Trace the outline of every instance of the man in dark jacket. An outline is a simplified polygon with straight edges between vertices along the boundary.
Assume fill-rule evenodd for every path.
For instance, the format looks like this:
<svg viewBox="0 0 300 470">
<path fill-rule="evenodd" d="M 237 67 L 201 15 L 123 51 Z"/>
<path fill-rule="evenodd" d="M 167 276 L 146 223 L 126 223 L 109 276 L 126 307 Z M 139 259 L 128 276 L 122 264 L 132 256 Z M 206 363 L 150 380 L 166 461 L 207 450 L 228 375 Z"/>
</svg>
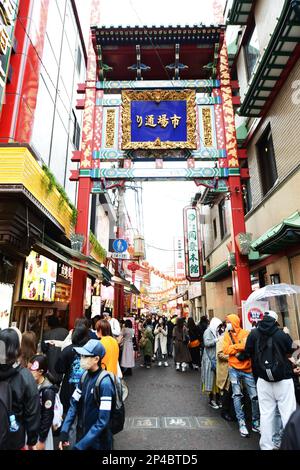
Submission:
<svg viewBox="0 0 300 470">
<path fill-rule="evenodd" d="M 59 448 L 62 450 L 64 446 L 69 446 L 69 433 L 71 426 L 78 415 L 81 438 L 74 446 L 75 450 L 112 450 L 112 434 L 110 426 L 112 405 L 113 400 L 115 397 L 115 388 L 111 378 L 107 375 L 100 381 L 98 394 L 99 400 L 99 404 L 95 399 L 95 388 L 98 378 L 102 371 L 101 364 L 101 360 L 106 353 L 105 349 L 99 340 L 89 340 L 84 347 L 74 349 L 81 357 L 81 367 L 88 371 L 84 380 L 80 382 L 73 394 L 71 400 L 71 404 L 61 430 Z"/>
<path fill-rule="evenodd" d="M 69 333 L 67 329 L 60 327 L 59 319 L 55 315 L 51 315 L 47 319 L 50 330 L 44 333 L 42 341 L 42 351 L 47 357 L 49 370 L 54 379 L 58 384 L 62 379 L 62 375 L 57 373 L 55 369 L 56 363 L 61 352 L 61 348 L 56 346 L 50 342 L 55 341 L 64 341 L 68 334 Z"/>
<path fill-rule="evenodd" d="M 247 339 L 245 350 L 245 354 L 251 357 L 252 361 L 253 373 L 257 380 L 257 390 L 261 417 L 260 424 L 261 435 L 260 446 L 262 450 L 272 450 L 274 447 L 272 439 L 273 435 L 273 423 L 275 414 L 276 406 L 278 406 L 283 426 L 285 427 L 291 415 L 296 410 L 296 403 L 293 379 L 293 370 L 292 365 L 288 358 L 293 352 L 293 342 L 290 336 L 282 331 L 277 324 L 278 317 L 275 311 L 267 311 L 256 329 L 252 330 Z"/>
<path fill-rule="evenodd" d="M 290 419 L 285 428 L 280 449 L 281 450 L 300 450 L 300 408 L 297 409 L 292 415 Z"/>
</svg>

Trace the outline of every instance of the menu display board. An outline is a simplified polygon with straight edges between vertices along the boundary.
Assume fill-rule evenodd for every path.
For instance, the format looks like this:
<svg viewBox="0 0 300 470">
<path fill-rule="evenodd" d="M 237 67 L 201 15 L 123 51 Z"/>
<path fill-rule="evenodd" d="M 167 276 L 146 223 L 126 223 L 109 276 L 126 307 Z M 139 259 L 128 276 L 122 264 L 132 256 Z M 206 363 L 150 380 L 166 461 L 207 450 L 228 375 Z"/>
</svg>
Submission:
<svg viewBox="0 0 300 470">
<path fill-rule="evenodd" d="M 55 291 L 57 272 L 57 263 L 33 251 L 32 251 L 26 259 L 22 291 L 22 300 L 31 300 L 38 301 L 53 302 L 55 298 Z"/>
<path fill-rule="evenodd" d="M 3 329 L 8 328 L 9 324 L 10 317 L 12 305 L 13 291 L 14 286 L 12 284 L 8 284 L 0 283 L 0 329 Z"/>
</svg>

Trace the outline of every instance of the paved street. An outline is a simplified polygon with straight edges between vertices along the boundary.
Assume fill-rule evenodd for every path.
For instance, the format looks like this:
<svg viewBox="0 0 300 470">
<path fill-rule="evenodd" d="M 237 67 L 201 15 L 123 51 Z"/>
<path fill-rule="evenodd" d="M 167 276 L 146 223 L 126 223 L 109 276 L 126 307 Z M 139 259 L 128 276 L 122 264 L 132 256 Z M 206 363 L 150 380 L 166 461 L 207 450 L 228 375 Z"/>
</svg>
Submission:
<svg viewBox="0 0 300 470">
<path fill-rule="evenodd" d="M 252 432 L 250 439 L 242 439 L 239 435 L 237 423 L 228 423 L 221 418 L 219 411 L 211 409 L 207 404 L 207 398 L 200 393 L 200 373 L 192 370 L 185 373 L 175 372 L 174 363 L 169 368 L 154 366 L 149 371 L 137 366 L 133 372 L 133 376 L 126 379 L 129 389 L 129 396 L 126 402 L 126 429 L 115 437 L 115 450 L 211 450 L 219 449 L 234 450 L 258 449 L 258 436 Z"/>
</svg>

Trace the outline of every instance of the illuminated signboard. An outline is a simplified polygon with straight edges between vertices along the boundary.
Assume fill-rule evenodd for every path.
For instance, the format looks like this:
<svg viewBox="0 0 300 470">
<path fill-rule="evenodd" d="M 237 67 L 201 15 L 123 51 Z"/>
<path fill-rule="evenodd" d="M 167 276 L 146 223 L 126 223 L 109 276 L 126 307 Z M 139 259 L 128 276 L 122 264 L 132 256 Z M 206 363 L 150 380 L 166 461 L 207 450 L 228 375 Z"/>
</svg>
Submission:
<svg viewBox="0 0 300 470">
<path fill-rule="evenodd" d="M 11 312 L 13 295 L 13 290 L 14 286 L 12 284 L 8 284 L 0 283 L 0 329 L 4 329 L 9 327 L 10 316 Z"/>
<path fill-rule="evenodd" d="M 53 302 L 55 298 L 55 291 L 57 272 L 57 263 L 33 251 L 32 251 L 26 259 L 22 292 L 22 300 L 28 300 Z"/>
<path fill-rule="evenodd" d="M 203 267 L 202 258 L 200 237 L 199 232 L 198 217 L 197 210 L 192 207 L 185 207 L 184 210 L 184 229 L 185 235 L 184 239 L 185 243 L 185 260 L 186 278 L 191 282 L 200 281 L 203 275 Z"/>
<path fill-rule="evenodd" d="M 196 149 L 196 129 L 195 92 L 191 90 L 175 92 L 171 91 L 146 91 L 142 92 L 128 91 L 122 93 L 122 104 L 123 108 L 122 119 L 122 149 L 172 149 L 185 148 Z"/>
<path fill-rule="evenodd" d="M 18 8 L 19 1 L 7 0 L 1 0 L 0 3 L 0 114 L 2 106 L 5 90 L 12 46 L 14 34 L 15 21 L 17 16 Z"/>
</svg>

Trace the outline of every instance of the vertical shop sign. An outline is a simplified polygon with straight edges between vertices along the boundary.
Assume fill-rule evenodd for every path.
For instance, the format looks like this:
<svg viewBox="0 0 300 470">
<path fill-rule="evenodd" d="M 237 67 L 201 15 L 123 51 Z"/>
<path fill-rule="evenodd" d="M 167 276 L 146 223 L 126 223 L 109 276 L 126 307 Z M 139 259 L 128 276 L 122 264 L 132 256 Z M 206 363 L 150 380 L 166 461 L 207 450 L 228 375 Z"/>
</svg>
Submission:
<svg viewBox="0 0 300 470">
<path fill-rule="evenodd" d="M 192 207 L 185 207 L 184 210 L 184 231 L 185 253 L 185 260 L 186 278 L 191 282 L 200 281 L 203 275 L 203 267 L 201 249 L 201 245 L 199 229 L 198 214 L 196 209 Z"/>
</svg>

